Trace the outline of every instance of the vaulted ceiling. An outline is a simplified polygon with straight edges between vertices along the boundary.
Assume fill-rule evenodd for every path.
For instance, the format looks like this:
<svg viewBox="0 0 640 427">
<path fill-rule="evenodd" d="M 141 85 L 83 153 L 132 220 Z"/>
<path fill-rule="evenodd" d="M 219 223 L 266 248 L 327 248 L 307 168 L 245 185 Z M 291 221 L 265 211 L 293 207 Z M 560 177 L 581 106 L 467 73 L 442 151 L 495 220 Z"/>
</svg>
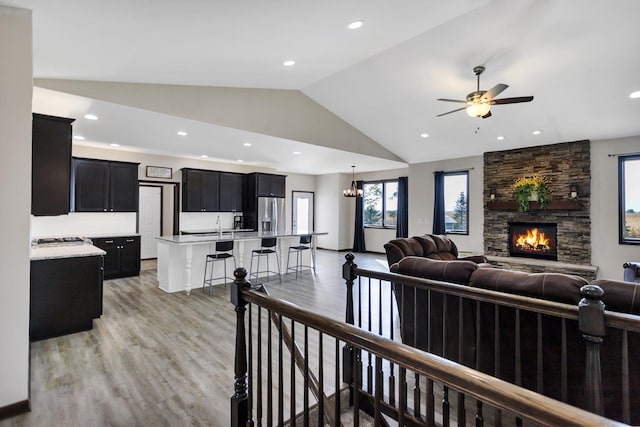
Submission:
<svg viewBox="0 0 640 427">
<path fill-rule="evenodd" d="M 397 168 L 412 163 L 478 155 L 489 151 L 586 139 L 596 140 L 640 135 L 640 99 L 629 98 L 631 93 L 640 90 L 640 3 L 636 0 L 466 0 L 438 1 L 328 0 L 320 2 L 246 0 L 239 2 L 208 0 L 168 1 L 0 0 L 0 4 L 33 10 L 34 48 L 34 112 L 75 117 L 74 133 L 86 137 L 84 143 L 108 147 L 113 142 L 126 149 L 196 157 L 205 154 L 214 160 L 258 165 L 282 171 L 314 174 L 349 172 L 353 163 L 362 171 Z M 510 86 L 499 97 L 535 96 L 531 103 L 492 106 L 492 118 L 471 118 L 463 111 L 440 117 L 435 116 L 460 106 L 436 98 L 462 99 L 477 88 L 473 66 L 485 65 L 479 88 L 486 90 L 500 82 Z M 365 22 L 361 29 L 349 30 L 346 25 L 356 19 Z M 81 118 L 87 112 L 101 117 L 95 122 Z M 283 66 L 284 60 L 296 60 L 295 66 Z M 176 136 L 177 130 L 186 130 L 188 136 Z"/>
</svg>

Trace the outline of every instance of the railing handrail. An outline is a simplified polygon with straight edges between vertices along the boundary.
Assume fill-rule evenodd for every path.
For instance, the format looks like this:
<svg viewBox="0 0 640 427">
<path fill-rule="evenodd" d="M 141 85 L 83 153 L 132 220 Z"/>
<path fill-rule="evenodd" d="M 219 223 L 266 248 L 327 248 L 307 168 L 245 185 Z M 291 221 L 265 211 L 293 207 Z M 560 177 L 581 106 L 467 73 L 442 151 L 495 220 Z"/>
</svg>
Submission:
<svg viewBox="0 0 640 427">
<path fill-rule="evenodd" d="M 503 306 L 532 311 L 544 314 L 574 320 L 578 320 L 578 306 L 570 304 L 546 300 L 498 291 L 456 284 L 453 283 L 383 271 L 364 269 L 356 267 L 353 271 L 358 276 L 382 280 L 389 282 L 396 282 L 413 286 L 417 289 L 430 290 L 484 302 L 497 304 Z M 640 333 L 640 315 L 637 315 L 605 310 L 605 325 L 611 327 Z"/>
<path fill-rule="evenodd" d="M 239 290 L 243 300 L 274 312 L 352 345 L 380 356 L 390 361 L 450 386 L 463 393 L 486 402 L 498 408 L 522 415 L 540 425 L 600 425 L 623 426 L 624 424 L 602 417 L 541 395 L 440 357 L 383 337 L 348 324 L 304 309 L 286 301 L 277 299 L 247 288 L 243 288 Z"/>
</svg>

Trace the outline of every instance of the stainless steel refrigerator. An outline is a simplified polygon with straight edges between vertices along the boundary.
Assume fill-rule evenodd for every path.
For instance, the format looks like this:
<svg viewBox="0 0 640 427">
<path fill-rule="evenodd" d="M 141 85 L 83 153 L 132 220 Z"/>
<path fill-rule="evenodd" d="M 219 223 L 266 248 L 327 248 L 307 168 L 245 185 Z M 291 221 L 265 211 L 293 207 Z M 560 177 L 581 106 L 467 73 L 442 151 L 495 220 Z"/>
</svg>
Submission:
<svg viewBox="0 0 640 427">
<path fill-rule="evenodd" d="M 265 197 L 257 197 L 258 211 L 257 223 L 258 231 L 284 233 L 285 231 L 285 198 Z"/>
</svg>

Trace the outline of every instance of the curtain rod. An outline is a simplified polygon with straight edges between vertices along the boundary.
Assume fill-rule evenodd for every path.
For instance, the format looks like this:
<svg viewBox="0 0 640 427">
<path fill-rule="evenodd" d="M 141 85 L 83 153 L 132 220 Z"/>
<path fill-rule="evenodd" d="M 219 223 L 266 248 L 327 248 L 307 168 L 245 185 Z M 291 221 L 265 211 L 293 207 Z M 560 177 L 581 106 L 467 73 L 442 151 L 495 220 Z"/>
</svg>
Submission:
<svg viewBox="0 0 640 427">
<path fill-rule="evenodd" d="M 608 157 L 627 156 L 638 155 L 640 155 L 640 152 L 636 152 L 632 153 L 620 153 L 608 154 Z"/>
<path fill-rule="evenodd" d="M 464 172 L 475 169 L 475 167 L 471 167 L 469 168 L 456 170 L 444 171 L 435 171 L 432 173 L 453 173 Z"/>
</svg>

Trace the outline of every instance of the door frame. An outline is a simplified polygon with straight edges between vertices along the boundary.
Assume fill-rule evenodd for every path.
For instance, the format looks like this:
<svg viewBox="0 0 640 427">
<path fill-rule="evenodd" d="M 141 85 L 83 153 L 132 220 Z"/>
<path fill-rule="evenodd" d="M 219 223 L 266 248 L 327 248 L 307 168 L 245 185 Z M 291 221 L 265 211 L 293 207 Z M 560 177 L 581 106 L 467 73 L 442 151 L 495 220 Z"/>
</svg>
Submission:
<svg viewBox="0 0 640 427">
<path fill-rule="evenodd" d="M 315 229 L 315 192 L 313 191 L 296 190 L 292 190 L 291 195 L 292 193 L 291 202 L 291 226 L 292 226 L 291 230 L 293 231 L 295 218 L 294 216 L 295 200 L 295 193 L 303 193 L 311 195 L 312 205 L 313 205 L 312 218 L 311 230 L 314 231 Z"/>
<path fill-rule="evenodd" d="M 172 235 L 179 235 L 179 217 L 180 219 L 179 211 L 180 183 L 173 181 L 168 182 L 151 180 L 138 180 L 138 186 L 145 186 L 164 188 L 164 185 L 173 185 L 174 194 L 173 207 L 173 226 Z M 163 225 L 163 220 L 164 202 L 163 193 L 161 190 L 161 210 L 160 214 L 161 218 L 161 234 L 164 234 Z M 139 233 L 139 207 L 136 213 L 136 232 Z"/>
</svg>

